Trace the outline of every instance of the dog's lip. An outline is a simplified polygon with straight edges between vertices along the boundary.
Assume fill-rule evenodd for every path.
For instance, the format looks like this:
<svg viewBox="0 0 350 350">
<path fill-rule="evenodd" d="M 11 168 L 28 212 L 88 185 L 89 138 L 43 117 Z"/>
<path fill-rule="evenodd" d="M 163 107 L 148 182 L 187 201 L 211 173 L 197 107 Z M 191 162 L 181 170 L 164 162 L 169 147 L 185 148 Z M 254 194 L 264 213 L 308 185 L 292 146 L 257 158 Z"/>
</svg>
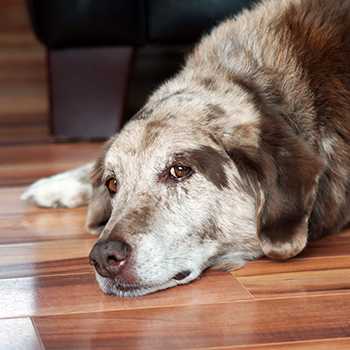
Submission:
<svg viewBox="0 0 350 350">
<path fill-rule="evenodd" d="M 114 286 L 118 291 L 127 292 L 135 292 L 144 290 L 150 288 L 151 286 L 144 285 L 138 284 L 130 284 L 124 283 L 114 282 Z"/>
<path fill-rule="evenodd" d="M 111 282 L 114 282 L 114 286 L 118 291 L 127 292 L 135 292 L 156 288 L 161 287 L 166 284 L 173 280 L 179 281 L 183 280 L 188 277 L 191 273 L 191 271 L 187 270 L 179 273 L 175 275 L 175 276 L 161 284 L 153 284 L 149 285 L 145 284 L 146 285 L 139 284 L 135 284 L 121 283 L 112 279 Z"/>
<path fill-rule="evenodd" d="M 159 287 L 163 286 L 161 285 L 163 284 L 156 285 L 158 284 L 151 284 L 131 283 L 122 282 L 112 278 L 108 277 L 102 277 L 107 284 L 106 286 L 111 290 L 114 290 L 122 292 L 135 292 L 135 293 Z M 113 295 L 113 291 L 112 292 Z"/>
<path fill-rule="evenodd" d="M 138 291 L 153 288 L 159 286 L 157 285 L 150 285 L 132 284 L 118 283 L 117 281 L 115 286 L 118 290 L 126 292 L 134 291 Z M 175 280 L 179 281 L 183 280 L 188 277 L 191 273 L 191 271 L 189 270 L 184 270 L 177 274 L 169 280 Z M 159 285 L 160 286 L 169 282 L 170 281 L 166 281 L 166 282 Z"/>
<path fill-rule="evenodd" d="M 131 283 L 127 283 L 116 280 L 109 277 L 102 277 L 105 282 L 105 293 L 114 295 L 127 297 L 130 296 L 140 296 L 153 293 L 157 291 L 169 288 L 176 285 L 176 281 L 181 281 L 186 279 L 193 273 L 189 270 L 183 270 L 170 279 L 158 284 L 151 284 Z"/>
<path fill-rule="evenodd" d="M 166 289 L 162 286 L 167 284 L 151 285 L 144 285 L 124 284 L 118 283 L 112 280 L 110 280 L 110 287 L 108 292 L 107 290 L 107 294 L 109 294 L 119 296 L 126 297 L 145 296 L 143 295 L 151 294 L 159 290 Z"/>
</svg>

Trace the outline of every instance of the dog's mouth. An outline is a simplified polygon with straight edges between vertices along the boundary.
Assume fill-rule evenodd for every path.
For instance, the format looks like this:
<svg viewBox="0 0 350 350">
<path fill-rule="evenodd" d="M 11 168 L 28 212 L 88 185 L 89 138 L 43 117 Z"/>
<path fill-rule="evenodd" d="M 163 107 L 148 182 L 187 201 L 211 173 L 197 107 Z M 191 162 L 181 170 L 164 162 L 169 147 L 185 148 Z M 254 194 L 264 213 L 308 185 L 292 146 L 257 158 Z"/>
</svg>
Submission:
<svg viewBox="0 0 350 350">
<path fill-rule="evenodd" d="M 183 283 L 188 283 L 190 279 L 193 280 L 190 276 L 192 272 L 189 270 L 184 270 L 184 271 L 177 273 L 174 277 L 167 281 L 159 284 L 123 283 L 117 280 L 112 279 L 108 277 L 104 277 L 100 275 L 96 272 L 96 277 L 99 284 L 104 293 L 121 297 L 135 297 L 142 296 L 153 293 L 157 291 L 167 289 Z"/>
<path fill-rule="evenodd" d="M 186 270 L 184 271 L 183 271 L 177 274 L 172 278 L 175 280 L 180 281 L 184 279 L 190 275 L 191 273 L 191 271 L 190 270 Z"/>
</svg>

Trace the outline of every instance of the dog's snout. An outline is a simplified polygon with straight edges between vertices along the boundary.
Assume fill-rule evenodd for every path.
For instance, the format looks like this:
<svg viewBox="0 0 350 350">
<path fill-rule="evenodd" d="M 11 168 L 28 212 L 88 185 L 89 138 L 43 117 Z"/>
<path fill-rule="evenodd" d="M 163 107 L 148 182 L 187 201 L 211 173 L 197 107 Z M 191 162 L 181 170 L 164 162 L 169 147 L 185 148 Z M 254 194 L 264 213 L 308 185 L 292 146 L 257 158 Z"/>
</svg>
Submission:
<svg viewBox="0 0 350 350">
<path fill-rule="evenodd" d="M 90 253 L 89 258 L 90 264 L 95 267 L 96 271 L 103 277 L 109 277 L 113 278 L 118 275 L 122 271 L 126 264 L 128 256 L 130 252 L 130 246 L 123 242 L 119 241 L 111 241 L 104 243 L 96 243 Z"/>
</svg>

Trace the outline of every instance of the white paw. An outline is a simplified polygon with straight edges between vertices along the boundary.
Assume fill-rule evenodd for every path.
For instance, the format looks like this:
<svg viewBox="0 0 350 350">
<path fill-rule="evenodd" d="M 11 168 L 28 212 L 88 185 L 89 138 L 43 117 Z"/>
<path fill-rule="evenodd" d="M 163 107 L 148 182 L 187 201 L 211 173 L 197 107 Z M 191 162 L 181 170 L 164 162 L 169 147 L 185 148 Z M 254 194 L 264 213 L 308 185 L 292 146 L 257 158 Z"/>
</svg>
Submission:
<svg viewBox="0 0 350 350">
<path fill-rule="evenodd" d="M 73 208 L 85 205 L 87 205 L 91 196 L 91 185 L 88 183 L 83 183 L 73 176 L 69 176 L 68 173 L 61 174 L 39 180 L 34 183 L 26 189 L 26 191 L 22 194 L 21 199 L 28 202 L 28 203 L 42 207 L 57 208 L 62 207 Z"/>
</svg>

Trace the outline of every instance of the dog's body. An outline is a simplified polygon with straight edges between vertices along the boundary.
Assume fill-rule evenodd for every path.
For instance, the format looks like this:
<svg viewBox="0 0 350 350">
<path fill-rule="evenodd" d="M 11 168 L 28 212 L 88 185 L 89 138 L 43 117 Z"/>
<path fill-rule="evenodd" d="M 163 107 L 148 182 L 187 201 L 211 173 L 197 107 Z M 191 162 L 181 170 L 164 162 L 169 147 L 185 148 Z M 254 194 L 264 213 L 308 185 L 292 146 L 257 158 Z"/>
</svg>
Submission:
<svg viewBox="0 0 350 350">
<path fill-rule="evenodd" d="M 96 269 L 98 282 L 105 292 L 121 296 L 137 296 L 195 280 L 205 268 L 234 269 L 244 266 L 246 261 L 266 255 L 272 258 L 283 259 L 293 257 L 305 248 L 307 241 L 338 232 L 350 222 L 350 2 L 346 0 L 280 0 L 263 3 L 220 25 L 198 45 L 179 74 L 159 88 L 151 97 L 143 109 L 113 138 L 106 143 L 97 162 L 61 175 L 40 181 L 28 189 L 23 198 L 42 206 L 64 205 L 70 207 L 86 204 L 90 197 L 87 225 L 88 232 L 101 234 L 89 257 Z M 73 187 L 65 195 L 58 184 L 64 180 Z M 86 183 L 90 172 L 92 187 Z"/>
</svg>

